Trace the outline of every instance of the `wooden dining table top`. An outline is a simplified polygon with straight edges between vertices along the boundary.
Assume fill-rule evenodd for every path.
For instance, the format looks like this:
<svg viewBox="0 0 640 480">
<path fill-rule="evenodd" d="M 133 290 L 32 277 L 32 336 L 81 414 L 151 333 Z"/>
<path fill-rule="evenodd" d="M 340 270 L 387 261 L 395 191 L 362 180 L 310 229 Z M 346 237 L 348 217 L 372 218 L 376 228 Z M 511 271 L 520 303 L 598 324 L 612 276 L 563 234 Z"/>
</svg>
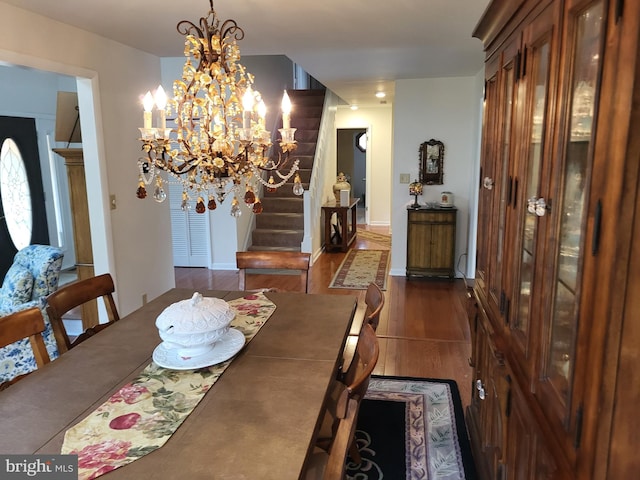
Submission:
<svg viewBox="0 0 640 480">
<path fill-rule="evenodd" d="M 266 296 L 277 306 L 274 313 L 251 341 L 236 356 L 220 378 L 164 446 L 133 462 L 105 475 L 105 480 L 124 479 L 167 479 L 282 480 L 299 478 L 319 427 L 324 402 L 337 371 L 357 304 L 356 296 L 267 292 Z M 59 454 L 66 430 L 88 415 L 150 363 L 154 348 L 161 342 L 155 324 L 156 317 L 170 304 L 192 297 L 193 289 L 172 289 L 4 391 L 0 392 L 0 454 Z M 242 296 L 244 292 L 202 291 L 203 296 L 214 296 L 228 301 Z"/>
</svg>

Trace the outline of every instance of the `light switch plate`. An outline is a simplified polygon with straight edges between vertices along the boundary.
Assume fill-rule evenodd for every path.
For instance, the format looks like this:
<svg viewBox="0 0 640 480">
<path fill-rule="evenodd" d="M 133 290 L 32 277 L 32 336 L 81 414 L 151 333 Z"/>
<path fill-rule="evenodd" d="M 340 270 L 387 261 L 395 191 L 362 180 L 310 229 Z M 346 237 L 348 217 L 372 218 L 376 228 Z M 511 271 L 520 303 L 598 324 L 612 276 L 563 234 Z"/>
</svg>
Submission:
<svg viewBox="0 0 640 480">
<path fill-rule="evenodd" d="M 115 210 L 116 208 L 116 196 L 113 194 L 112 193 L 109 197 L 110 201 L 110 208 L 111 210 Z"/>
<path fill-rule="evenodd" d="M 406 173 L 401 173 L 400 176 L 400 183 L 403 184 L 409 184 L 410 182 L 410 174 Z"/>
</svg>

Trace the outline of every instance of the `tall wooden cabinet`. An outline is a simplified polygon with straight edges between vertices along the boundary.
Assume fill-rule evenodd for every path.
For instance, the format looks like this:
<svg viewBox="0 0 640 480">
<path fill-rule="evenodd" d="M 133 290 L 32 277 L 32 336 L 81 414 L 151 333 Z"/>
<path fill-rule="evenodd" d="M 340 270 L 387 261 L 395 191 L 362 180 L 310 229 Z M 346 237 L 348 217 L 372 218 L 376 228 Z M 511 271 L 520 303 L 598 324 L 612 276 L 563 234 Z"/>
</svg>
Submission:
<svg viewBox="0 0 640 480">
<path fill-rule="evenodd" d="M 78 280 L 83 280 L 94 276 L 93 252 L 91 238 L 88 204 L 83 152 L 82 148 L 57 148 L 52 151 L 64 158 L 67 173 L 75 250 L 76 264 L 75 264 Z M 80 313 L 83 331 L 99 323 L 97 300 L 92 300 L 80 306 Z"/>
<path fill-rule="evenodd" d="M 482 479 L 632 479 L 640 468 L 638 456 L 640 421 L 635 411 L 640 402 L 640 389 L 629 380 L 639 380 L 640 314 L 640 203 L 638 175 L 640 160 L 640 66 L 639 55 L 640 1 L 630 0 L 492 0 L 473 33 L 485 45 L 485 97 L 478 222 L 478 240 L 476 280 L 468 311 L 473 339 L 474 392 L 466 418 Z"/>
</svg>

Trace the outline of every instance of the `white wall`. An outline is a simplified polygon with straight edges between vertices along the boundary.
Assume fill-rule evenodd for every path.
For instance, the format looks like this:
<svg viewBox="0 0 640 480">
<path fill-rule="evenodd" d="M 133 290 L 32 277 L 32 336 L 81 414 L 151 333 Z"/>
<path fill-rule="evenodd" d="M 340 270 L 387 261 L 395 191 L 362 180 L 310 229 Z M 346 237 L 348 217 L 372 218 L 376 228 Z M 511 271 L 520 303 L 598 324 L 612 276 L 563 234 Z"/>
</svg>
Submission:
<svg viewBox="0 0 640 480">
<path fill-rule="evenodd" d="M 394 120 L 393 144 L 392 195 L 391 222 L 393 234 L 391 267 L 390 274 L 399 276 L 406 274 L 407 205 L 413 201 L 408 192 L 408 185 L 399 183 L 400 173 L 409 173 L 412 180 L 418 177 L 419 165 L 418 151 L 420 144 L 433 138 L 444 143 L 444 185 L 425 186 L 423 196 L 418 198 L 421 204 L 438 201 L 441 190 L 453 192 L 457 209 L 456 268 L 466 275 L 466 255 L 468 251 L 469 225 L 470 212 L 475 212 L 475 194 L 472 186 L 479 155 L 478 151 L 479 113 L 480 106 L 479 101 L 482 97 L 482 83 L 475 77 L 456 77 L 429 79 L 401 80 L 396 82 L 393 112 Z"/>
<path fill-rule="evenodd" d="M 394 116 L 390 104 L 370 107 L 362 107 L 353 112 L 348 106 L 337 106 L 335 129 L 358 128 L 368 129 L 369 141 L 367 152 L 367 190 L 366 195 L 368 199 L 370 225 L 389 226 L 391 221 L 390 213 L 391 207 L 391 191 L 392 187 L 391 176 L 392 167 L 391 160 L 393 151 L 392 147 L 394 124 L 393 126 Z M 337 145 L 337 134 L 333 134 L 333 142 Z M 327 186 L 331 189 L 332 183 Z M 337 147 L 333 147 L 336 152 Z"/>
<path fill-rule="evenodd" d="M 148 198 L 143 201 L 136 198 L 137 174 L 136 160 L 141 154 L 137 128 L 142 124 L 142 111 L 139 101 L 140 95 L 160 83 L 160 62 L 159 58 L 106 39 L 0 2 L 0 61 L 82 78 L 78 85 L 92 232 L 96 273 L 110 272 L 115 277 L 119 311 L 124 315 L 141 306 L 143 293 L 152 299 L 175 285 L 172 263 L 168 205 L 159 205 Z M 117 209 L 109 210 L 109 193 L 116 196 Z"/>
</svg>

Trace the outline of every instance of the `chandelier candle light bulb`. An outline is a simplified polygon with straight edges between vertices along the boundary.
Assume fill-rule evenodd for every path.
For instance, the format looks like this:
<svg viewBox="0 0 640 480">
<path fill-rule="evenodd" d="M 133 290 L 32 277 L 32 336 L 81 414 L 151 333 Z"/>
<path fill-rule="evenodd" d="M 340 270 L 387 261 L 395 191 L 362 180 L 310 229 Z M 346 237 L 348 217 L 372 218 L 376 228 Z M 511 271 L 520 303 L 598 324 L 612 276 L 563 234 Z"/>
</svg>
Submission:
<svg viewBox="0 0 640 480">
<path fill-rule="evenodd" d="M 197 23 L 185 20 L 178 23 L 177 29 L 185 38 L 185 62 L 181 77 L 173 82 L 173 93 L 169 98 L 160 85 L 153 96 L 148 91 L 143 100 L 144 115 L 143 128 L 139 128 L 144 155 L 138 159 L 139 177 L 137 195 L 141 199 L 147 197 L 145 185 L 149 185 L 155 180 L 156 192 L 160 191 L 163 181 L 181 185 L 183 190 L 183 208 L 189 208 L 188 201 L 197 198 L 197 212 L 203 214 L 206 197 L 209 211 L 215 208 L 214 196 L 221 202 L 232 193 L 232 215 L 238 217 L 241 213 L 237 197 L 243 198 L 247 190 L 256 196 L 247 196 L 253 202 L 242 201 L 256 214 L 262 212 L 262 204 L 257 194 L 262 186 L 271 192 L 294 178 L 294 192 L 299 195 L 304 193 L 298 172 L 299 159 L 289 164 L 291 153 L 298 147 L 294 138 L 296 129 L 291 127 L 292 104 L 285 89 L 282 101 L 282 118 L 281 139 L 273 146 L 271 133 L 265 129 L 266 107 L 261 95 L 253 86 L 254 78 L 240 63 L 240 52 L 236 42 L 244 37 L 244 32 L 232 18 L 221 22 L 213 8 L 213 0 L 209 0 L 210 12 Z M 153 127 L 153 103 L 158 110 L 157 127 Z M 163 201 L 166 195 L 153 195 L 157 201 Z M 173 123 L 173 128 L 167 128 L 167 115 Z"/>
<path fill-rule="evenodd" d="M 285 89 L 283 96 L 282 103 L 282 108 L 283 116 L 282 114 L 283 122 L 283 129 L 290 129 L 290 115 L 292 107 L 290 99 Z"/>
<path fill-rule="evenodd" d="M 252 92 L 250 86 L 245 92 L 243 99 L 243 128 L 247 131 L 249 131 L 251 127 L 251 121 L 254 102 L 253 92 Z"/>
<path fill-rule="evenodd" d="M 147 130 L 152 128 L 152 119 L 153 111 L 152 113 L 154 103 L 153 96 L 149 90 L 143 98 L 144 118 L 144 129 Z"/>
<path fill-rule="evenodd" d="M 260 101 L 258 105 L 258 110 L 260 127 L 264 130 L 265 125 L 265 121 L 267 108 L 266 105 L 263 100 L 260 100 Z"/>
<path fill-rule="evenodd" d="M 159 113 L 159 128 L 162 134 L 166 129 L 166 113 L 167 97 L 165 92 L 162 86 L 158 86 L 154 99 Z"/>
</svg>

